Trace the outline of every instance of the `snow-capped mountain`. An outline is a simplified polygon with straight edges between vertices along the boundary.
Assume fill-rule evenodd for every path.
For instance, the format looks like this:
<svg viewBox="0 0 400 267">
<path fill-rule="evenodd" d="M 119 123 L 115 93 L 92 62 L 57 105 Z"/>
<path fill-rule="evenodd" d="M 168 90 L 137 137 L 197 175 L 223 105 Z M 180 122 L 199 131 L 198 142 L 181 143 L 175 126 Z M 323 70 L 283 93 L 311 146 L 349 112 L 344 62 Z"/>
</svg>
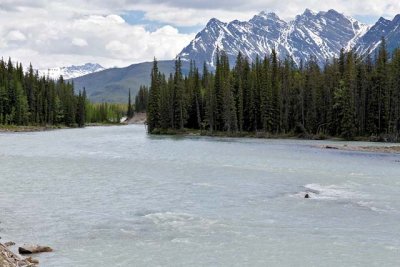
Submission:
<svg viewBox="0 0 400 267">
<path fill-rule="evenodd" d="M 372 26 L 370 30 L 364 35 L 359 40 L 355 47 L 355 51 L 360 54 L 364 54 L 369 52 L 373 53 L 377 49 L 381 43 L 383 37 L 384 37 L 389 51 L 393 51 L 395 49 L 400 47 L 400 15 L 398 15 L 392 20 L 388 20 L 381 17 L 376 24 Z"/>
<path fill-rule="evenodd" d="M 261 12 L 248 21 L 242 21 L 234 20 L 228 24 L 212 18 L 207 25 L 179 55 L 184 60 L 194 60 L 199 63 L 206 62 L 212 67 L 217 49 L 224 50 L 233 63 L 239 51 L 249 58 L 254 60 L 258 56 L 263 57 L 275 49 L 281 58 L 291 56 L 297 64 L 302 60 L 306 61 L 312 56 L 316 57 L 317 61 L 321 64 L 334 56 L 338 56 L 342 48 L 349 49 L 355 47 L 361 38 L 369 31 L 370 27 L 340 13 L 334 10 L 316 13 L 307 8 L 303 14 L 296 16 L 294 20 L 287 22 L 281 19 L 274 13 Z"/>
<path fill-rule="evenodd" d="M 58 79 L 61 75 L 65 80 L 79 77 L 104 70 L 106 69 L 99 64 L 87 63 L 86 64 L 78 66 L 60 67 L 52 68 L 45 70 L 39 70 L 39 74 L 42 75 L 50 77 L 52 79 Z"/>
</svg>

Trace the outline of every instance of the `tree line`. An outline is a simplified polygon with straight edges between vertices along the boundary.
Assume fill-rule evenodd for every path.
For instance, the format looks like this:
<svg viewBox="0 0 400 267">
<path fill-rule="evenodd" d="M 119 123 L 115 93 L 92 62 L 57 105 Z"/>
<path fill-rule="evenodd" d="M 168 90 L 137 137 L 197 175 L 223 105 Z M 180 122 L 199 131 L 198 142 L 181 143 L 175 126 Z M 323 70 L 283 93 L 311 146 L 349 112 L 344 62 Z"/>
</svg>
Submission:
<svg viewBox="0 0 400 267">
<path fill-rule="evenodd" d="M 87 102 L 86 109 L 86 123 L 97 124 L 99 123 L 104 124 L 116 124 L 120 123 L 124 116 L 128 115 L 127 107 L 126 104 L 110 103 L 93 103 Z"/>
<path fill-rule="evenodd" d="M 44 76 L 40 76 L 31 65 L 25 73 L 23 67 L 20 63 L 13 64 L 11 58 L 7 62 L 2 59 L 0 61 L 0 125 L 64 125 L 70 127 L 83 127 L 87 123 L 119 123 L 121 119 L 126 113 L 126 106 L 118 104 L 99 103 L 91 103 L 87 98 L 85 88 L 77 93 L 74 90 L 74 86 L 73 82 L 65 81 L 61 75 L 57 81 Z"/>
<path fill-rule="evenodd" d="M 137 113 L 141 113 L 146 112 L 147 108 L 148 98 L 148 94 L 149 90 L 147 86 L 140 86 L 139 90 L 136 95 L 134 104 L 132 104 L 131 94 L 131 90 L 129 88 L 128 100 L 127 111 L 126 115 L 128 119 L 131 119 L 134 115 L 135 111 Z"/>
<path fill-rule="evenodd" d="M 135 98 L 135 105 L 134 103 L 135 108 L 135 112 L 139 113 L 146 112 L 147 108 L 148 98 L 148 94 L 149 90 L 148 87 L 144 86 L 140 86 L 139 90 Z"/>
<path fill-rule="evenodd" d="M 55 81 L 45 77 L 41 77 L 33 69 L 31 64 L 28 71 L 24 72 L 22 65 L 18 63 L 14 65 L 10 58 L 7 63 L 2 58 L 0 61 L 0 124 L 7 125 L 49 125 L 84 126 L 85 122 L 86 93 L 85 91 L 74 94 L 73 84 L 65 81 L 61 76 L 59 80 Z"/>
<path fill-rule="evenodd" d="M 277 135 L 316 135 L 339 136 L 349 139 L 359 136 L 389 136 L 393 139 L 398 138 L 400 130 L 400 48 L 389 55 L 384 39 L 380 46 L 375 55 L 360 56 L 353 51 L 346 52 L 342 50 L 339 57 L 328 60 L 322 68 L 318 64 L 316 58 L 312 57 L 305 63 L 296 64 L 289 56 L 283 60 L 279 60 L 275 51 L 262 59 L 258 57 L 253 63 L 239 52 L 234 68 L 230 67 L 228 58 L 224 51 L 218 51 L 215 60 L 215 72 L 210 72 L 205 63 L 201 74 L 194 62 L 190 62 L 190 70 L 187 76 L 182 75 L 181 59 L 176 60 L 174 73 L 167 77 L 158 71 L 157 60 L 154 60 L 148 97 L 147 120 L 149 133 L 158 133 L 168 129 L 181 130 L 185 128 L 196 129 L 211 132 L 225 132 L 231 134 L 253 132 Z"/>
</svg>

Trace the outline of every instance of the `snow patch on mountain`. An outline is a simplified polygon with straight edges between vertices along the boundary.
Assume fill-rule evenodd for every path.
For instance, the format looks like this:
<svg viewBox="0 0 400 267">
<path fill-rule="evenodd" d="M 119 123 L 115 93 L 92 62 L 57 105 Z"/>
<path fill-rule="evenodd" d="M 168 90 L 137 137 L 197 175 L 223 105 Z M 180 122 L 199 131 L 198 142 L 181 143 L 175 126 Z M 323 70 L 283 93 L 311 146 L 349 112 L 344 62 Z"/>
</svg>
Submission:
<svg viewBox="0 0 400 267">
<path fill-rule="evenodd" d="M 385 39 L 387 48 L 390 52 L 395 49 L 400 47 L 400 15 L 397 15 L 393 20 L 389 20 L 381 17 L 370 29 L 370 30 L 363 35 L 359 40 L 355 46 L 355 51 L 360 54 L 373 53 L 381 45 L 382 37 Z"/>
<path fill-rule="evenodd" d="M 46 70 L 39 70 L 39 75 L 48 77 L 52 79 L 58 79 L 62 75 L 65 80 L 79 77 L 104 70 L 106 69 L 99 64 L 87 63 L 86 64 L 77 66 L 73 65 L 68 67 L 60 67 L 50 68 Z"/>
</svg>

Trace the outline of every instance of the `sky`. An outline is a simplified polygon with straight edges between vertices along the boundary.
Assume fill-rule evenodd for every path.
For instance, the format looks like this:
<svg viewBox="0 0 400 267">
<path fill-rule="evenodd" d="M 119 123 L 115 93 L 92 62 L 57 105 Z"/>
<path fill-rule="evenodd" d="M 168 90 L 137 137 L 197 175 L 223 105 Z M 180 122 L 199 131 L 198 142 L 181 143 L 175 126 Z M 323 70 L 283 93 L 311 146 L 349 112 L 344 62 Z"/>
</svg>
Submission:
<svg viewBox="0 0 400 267">
<path fill-rule="evenodd" d="M 262 11 L 274 12 L 283 19 L 289 21 L 308 8 L 314 11 L 324 11 L 334 9 L 368 24 L 374 24 L 380 16 L 391 19 L 400 12 L 400 0 L 332 0 L 328 1 L 310 0 L 245 0 L 109 0 L 0 0 L 0 56 L 27 64 L 32 63 L 35 68 L 40 69 L 89 63 L 98 63 L 106 67 L 121 67 L 140 62 L 150 61 L 155 57 L 160 60 L 174 58 L 213 17 L 228 22 L 236 19 L 247 20 Z"/>
</svg>

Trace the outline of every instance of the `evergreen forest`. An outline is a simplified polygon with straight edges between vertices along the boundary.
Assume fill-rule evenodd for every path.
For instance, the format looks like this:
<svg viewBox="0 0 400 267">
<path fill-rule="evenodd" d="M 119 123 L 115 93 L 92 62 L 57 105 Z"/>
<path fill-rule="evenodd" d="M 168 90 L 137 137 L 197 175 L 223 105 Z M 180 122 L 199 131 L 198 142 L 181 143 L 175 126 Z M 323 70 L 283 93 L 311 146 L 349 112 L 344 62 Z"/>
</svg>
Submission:
<svg viewBox="0 0 400 267">
<path fill-rule="evenodd" d="M 14 64 L 10 58 L 7 62 L 2 59 L 0 61 L 0 125 L 8 125 L 23 126 L 27 125 L 38 126 L 42 125 L 49 126 L 59 125 L 70 127 L 83 127 L 87 123 L 119 123 L 121 118 L 125 115 L 126 107 L 116 104 L 92 104 L 87 100 L 85 89 L 76 93 L 72 82 L 65 81 L 62 76 L 56 81 L 44 76 L 39 76 L 38 72 L 33 69 L 32 64 L 25 72 L 23 66 L 19 63 Z"/>
<path fill-rule="evenodd" d="M 201 72 L 191 61 L 189 74 L 183 77 L 181 69 L 182 63 L 180 59 L 176 59 L 175 72 L 167 76 L 159 72 L 156 59 L 154 60 L 148 98 L 147 115 L 148 133 L 163 133 L 173 130 L 194 129 L 209 133 L 221 132 L 230 135 L 239 135 L 245 133 L 259 133 L 272 136 L 286 135 L 291 136 L 322 136 L 341 137 L 349 140 L 359 136 L 374 137 L 384 136 L 394 141 L 398 140 L 400 129 L 400 48 L 389 54 L 384 39 L 376 55 L 361 56 L 352 51 L 346 52 L 342 50 L 338 58 L 327 60 L 324 66 L 320 67 L 312 56 L 307 62 L 296 65 L 290 57 L 280 61 L 275 51 L 269 55 L 251 62 L 241 54 L 238 54 L 235 66 L 231 67 L 227 55 L 222 51 L 218 51 L 215 60 L 215 72 L 210 72 L 205 64 Z"/>
</svg>

